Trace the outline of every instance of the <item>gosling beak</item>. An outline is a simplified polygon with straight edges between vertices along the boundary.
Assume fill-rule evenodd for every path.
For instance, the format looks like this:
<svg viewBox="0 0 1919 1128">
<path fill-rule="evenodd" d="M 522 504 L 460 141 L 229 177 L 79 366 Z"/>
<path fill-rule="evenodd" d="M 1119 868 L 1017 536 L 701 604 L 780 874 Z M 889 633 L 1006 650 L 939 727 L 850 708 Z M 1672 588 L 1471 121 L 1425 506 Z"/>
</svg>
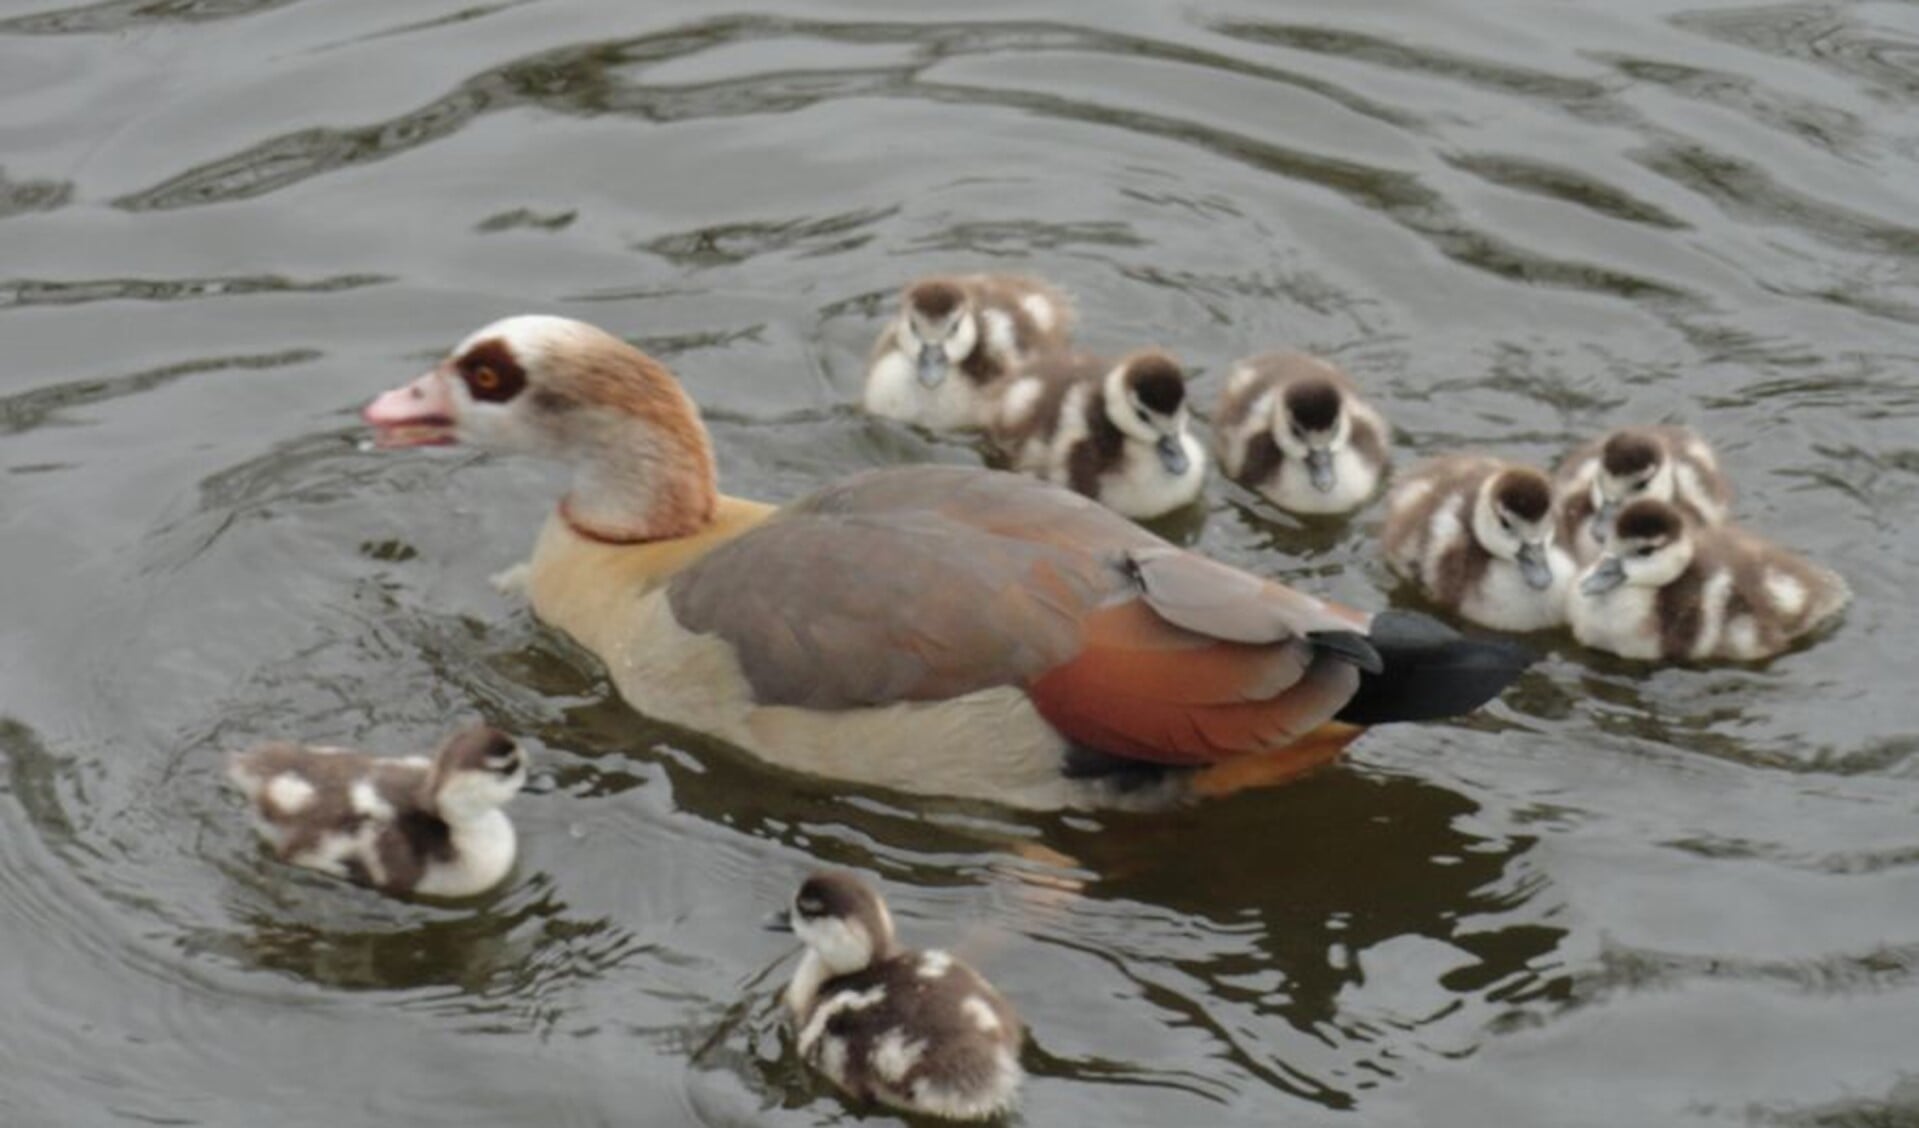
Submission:
<svg viewBox="0 0 1919 1128">
<path fill-rule="evenodd" d="M 1160 437 L 1155 446 L 1156 453 L 1166 471 L 1173 476 L 1183 475 L 1190 468 L 1190 460 L 1179 435 L 1167 434 Z"/>
<path fill-rule="evenodd" d="M 947 360 L 943 347 L 939 345 L 926 344 L 921 347 L 917 363 L 917 377 L 920 384 L 929 389 L 937 387 L 946 376 Z"/>
<path fill-rule="evenodd" d="M 451 444 L 455 442 L 455 405 L 447 375 L 437 367 L 406 385 L 383 393 L 363 409 L 362 418 L 374 429 L 377 445 L 387 448 Z"/>
<path fill-rule="evenodd" d="M 1596 509 L 1592 519 L 1594 532 L 1598 540 L 1605 541 L 1610 534 L 1614 517 L 1618 508 L 1617 502 L 1613 500 L 1602 500 Z"/>
<path fill-rule="evenodd" d="M 781 909 L 770 914 L 763 922 L 764 928 L 768 931 L 786 933 L 793 933 L 790 909 Z"/>
<path fill-rule="evenodd" d="M 1545 546 L 1539 542 L 1528 542 L 1523 544 L 1517 555 L 1517 561 L 1522 577 L 1528 586 L 1536 590 L 1545 590 L 1551 587 L 1553 580 L 1552 570 L 1547 558 Z"/>
<path fill-rule="evenodd" d="M 1589 570 L 1580 584 L 1580 593 L 1589 596 L 1596 596 L 1608 592 L 1621 585 L 1625 581 L 1626 576 L 1621 559 L 1615 555 L 1605 556 Z"/>
<path fill-rule="evenodd" d="M 1331 452 L 1323 448 L 1311 448 L 1305 458 L 1311 484 L 1321 493 L 1330 492 L 1336 484 L 1336 477 Z"/>
</svg>

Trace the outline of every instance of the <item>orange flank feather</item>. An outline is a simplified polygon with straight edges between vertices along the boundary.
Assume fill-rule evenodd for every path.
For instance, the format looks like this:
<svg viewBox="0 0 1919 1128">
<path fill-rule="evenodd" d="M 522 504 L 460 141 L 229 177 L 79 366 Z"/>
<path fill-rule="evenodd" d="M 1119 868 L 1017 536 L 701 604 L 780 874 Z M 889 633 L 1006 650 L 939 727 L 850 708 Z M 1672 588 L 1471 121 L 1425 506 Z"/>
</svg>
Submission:
<svg viewBox="0 0 1919 1128">
<path fill-rule="evenodd" d="M 1156 614 L 1142 599 L 1109 604 L 1084 617 L 1081 653 L 1028 683 L 1029 696 L 1042 716 L 1070 740 L 1101 751 L 1163 765 L 1192 767 L 1287 749 L 1331 720 L 1354 694 L 1360 674 L 1352 665 L 1320 652 L 1304 639 L 1264 645 L 1224 642 L 1177 627 Z"/>
</svg>

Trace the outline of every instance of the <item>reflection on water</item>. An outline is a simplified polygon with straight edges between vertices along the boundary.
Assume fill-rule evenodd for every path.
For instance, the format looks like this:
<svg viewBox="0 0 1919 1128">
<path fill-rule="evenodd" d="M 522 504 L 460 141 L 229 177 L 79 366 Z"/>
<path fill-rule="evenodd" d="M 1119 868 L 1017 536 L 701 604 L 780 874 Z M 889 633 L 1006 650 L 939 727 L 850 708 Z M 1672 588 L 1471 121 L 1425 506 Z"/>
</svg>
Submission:
<svg viewBox="0 0 1919 1128">
<path fill-rule="evenodd" d="M 1919 495 L 1916 22 L 1896 5 L 1267 5 L 1133 3 L 930 20 L 812 0 L 749 16 L 602 3 L 423 3 L 417 10 L 259 0 L 66 4 L 0 17 L 0 227 L 8 364 L 0 368 L 0 758 L 0 998 L 9 1004 L 7 1124 L 178 1123 L 411 1123 L 716 1123 L 838 1123 L 847 1108 L 798 1065 L 775 1001 L 792 953 L 756 926 L 809 864 L 855 865 L 882 879 L 909 942 L 959 947 L 1022 1005 L 1033 1031 L 1026 1123 L 1893 1123 L 1915 1115 L 1908 1047 L 1919 957 L 1919 713 L 1905 688 Z M 402 455 L 361 450 L 356 407 L 487 319 L 532 308 L 594 319 L 671 363 L 704 406 L 728 490 L 778 501 L 866 465 L 981 461 L 978 445 L 866 419 L 855 408 L 864 356 L 901 283 L 918 272 L 976 267 L 1044 272 L 1077 295 L 1089 348 L 1163 344 L 1191 368 L 1202 416 L 1234 357 L 1286 345 L 1334 356 L 1393 420 L 1398 463 L 1469 446 L 1545 463 L 1576 439 L 1623 420 L 1690 421 L 1720 443 L 1752 524 L 1845 572 L 1859 604 L 1830 634 L 1763 667 L 1649 670 L 1540 635 L 1541 662 L 1501 703 L 1463 724 L 1372 732 L 1343 767 L 1291 788 L 1164 815 L 1032 815 L 793 779 L 695 734 L 633 716 L 589 659 L 487 582 L 525 554 L 560 479 L 551 467 L 460 452 Z M 219 783 L 225 750 L 290 734 L 409 753 L 474 715 L 527 738 L 535 779 L 514 806 L 524 857 L 501 891 L 460 906 L 386 899 L 272 863 Z M 1361 606 L 1417 605 L 1375 559 L 1375 520 L 1295 520 L 1218 481 L 1203 504 L 1154 526 L 1171 539 Z"/>
</svg>

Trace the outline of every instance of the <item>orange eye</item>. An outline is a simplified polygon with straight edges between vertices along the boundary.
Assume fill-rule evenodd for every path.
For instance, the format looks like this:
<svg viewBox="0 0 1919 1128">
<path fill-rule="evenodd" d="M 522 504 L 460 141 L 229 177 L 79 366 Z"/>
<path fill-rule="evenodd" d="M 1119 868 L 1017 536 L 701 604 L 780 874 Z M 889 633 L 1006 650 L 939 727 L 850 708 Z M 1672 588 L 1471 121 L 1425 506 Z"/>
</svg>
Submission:
<svg viewBox="0 0 1919 1128">
<path fill-rule="evenodd" d="M 483 365 L 474 370 L 470 378 L 476 390 L 489 392 L 497 390 L 500 386 L 502 380 L 496 370 L 491 367 Z"/>
</svg>

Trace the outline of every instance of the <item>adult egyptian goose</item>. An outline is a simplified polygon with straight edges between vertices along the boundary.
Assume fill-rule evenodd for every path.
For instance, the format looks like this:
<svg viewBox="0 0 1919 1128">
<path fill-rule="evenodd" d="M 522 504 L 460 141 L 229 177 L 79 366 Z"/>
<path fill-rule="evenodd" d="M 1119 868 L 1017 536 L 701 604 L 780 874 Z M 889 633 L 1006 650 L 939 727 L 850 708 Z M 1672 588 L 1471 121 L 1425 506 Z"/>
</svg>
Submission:
<svg viewBox="0 0 1919 1128">
<path fill-rule="evenodd" d="M 1679 504 L 1643 497 L 1620 508 L 1604 554 L 1582 573 L 1569 600 L 1569 620 L 1575 636 L 1584 644 L 1633 659 L 1749 661 L 1772 657 L 1834 618 L 1850 602 L 1850 589 L 1840 576 L 1733 525 L 1698 525 Z"/>
<path fill-rule="evenodd" d="M 807 948 L 785 993 L 801 1056 L 847 1094 L 922 1115 L 959 1120 L 987 1119 L 1011 1109 L 1023 1076 L 1018 1057 L 1024 1031 L 1014 1010 L 984 977 L 943 949 L 912 950 L 899 947 L 886 903 L 872 887 L 849 871 L 825 870 L 806 878 L 786 911 L 776 914 L 768 927 L 797 934 Z"/>
<path fill-rule="evenodd" d="M 1564 623 L 1566 595 L 1575 564 L 1559 545 L 1550 482 L 1541 471 L 1485 456 L 1462 454 L 1431 459 L 1412 469 L 1389 490 L 1380 544 L 1389 568 L 1419 586 L 1429 599 L 1476 623 L 1502 630 L 1536 630 Z"/>
<path fill-rule="evenodd" d="M 1618 507 L 1642 497 L 1674 503 L 1697 525 L 1717 525 L 1729 520 L 1733 490 L 1711 445 L 1693 429 L 1673 424 L 1619 428 L 1586 443 L 1569 453 L 1554 473 L 1562 531 L 1561 541 L 1580 563 L 1590 563 L 1604 552 L 1604 534 L 1610 531 Z"/>
<path fill-rule="evenodd" d="M 1037 279 L 1009 274 L 973 274 L 922 278 L 904 289 L 899 313 L 880 334 L 870 355 L 863 403 L 868 412 L 940 430 L 982 428 L 990 422 L 994 385 L 1011 371 L 1034 358 L 1067 345 L 1074 317 L 1073 306 L 1059 290 Z"/>
<path fill-rule="evenodd" d="M 1208 462 L 1204 448 L 1190 432 L 1185 372 L 1171 356 L 1156 349 L 1144 349 L 1114 361 L 1084 354 L 1053 353 L 1022 368 L 1001 393 L 989 435 L 1017 470 L 1069 488 L 1129 517 L 1150 520 L 1191 504 L 1204 487 Z"/>
<path fill-rule="evenodd" d="M 520 790 L 526 779 L 526 756 L 510 737 L 481 725 L 452 734 L 432 760 L 419 756 L 380 758 L 332 746 L 269 742 L 230 756 L 227 779 L 247 797 L 256 828 L 282 861 L 392 892 L 463 898 L 488 890 L 505 878 L 517 854 L 516 832 L 501 807 Z"/>
<path fill-rule="evenodd" d="M 1263 494 L 1281 509 L 1297 514 L 1342 514 L 1358 508 L 1374 494 L 1389 464 L 1387 426 L 1377 411 L 1363 399 L 1347 373 L 1328 362 L 1299 352 L 1268 352 L 1243 359 L 1233 366 L 1221 395 L 1214 422 L 1220 441 L 1222 471 L 1229 477 Z"/>
<path fill-rule="evenodd" d="M 429 372 L 370 403 L 364 415 L 388 447 L 462 442 L 559 458 L 573 466 L 573 483 L 542 531 L 523 577 L 535 614 L 600 656 L 621 693 L 641 712 L 715 735 L 783 767 L 903 790 L 1046 808 L 1131 800 L 1126 792 L 1209 793 L 1290 777 L 1329 760 L 1367 723 L 1441 717 L 1475 709 L 1521 673 L 1529 656 L 1504 644 L 1466 640 L 1424 616 L 1346 609 L 1177 548 L 1084 497 L 1016 474 L 944 465 L 861 472 L 779 509 L 718 494 L 709 440 L 693 403 L 662 365 L 616 338 L 580 321 L 526 315 L 479 330 Z"/>
</svg>

